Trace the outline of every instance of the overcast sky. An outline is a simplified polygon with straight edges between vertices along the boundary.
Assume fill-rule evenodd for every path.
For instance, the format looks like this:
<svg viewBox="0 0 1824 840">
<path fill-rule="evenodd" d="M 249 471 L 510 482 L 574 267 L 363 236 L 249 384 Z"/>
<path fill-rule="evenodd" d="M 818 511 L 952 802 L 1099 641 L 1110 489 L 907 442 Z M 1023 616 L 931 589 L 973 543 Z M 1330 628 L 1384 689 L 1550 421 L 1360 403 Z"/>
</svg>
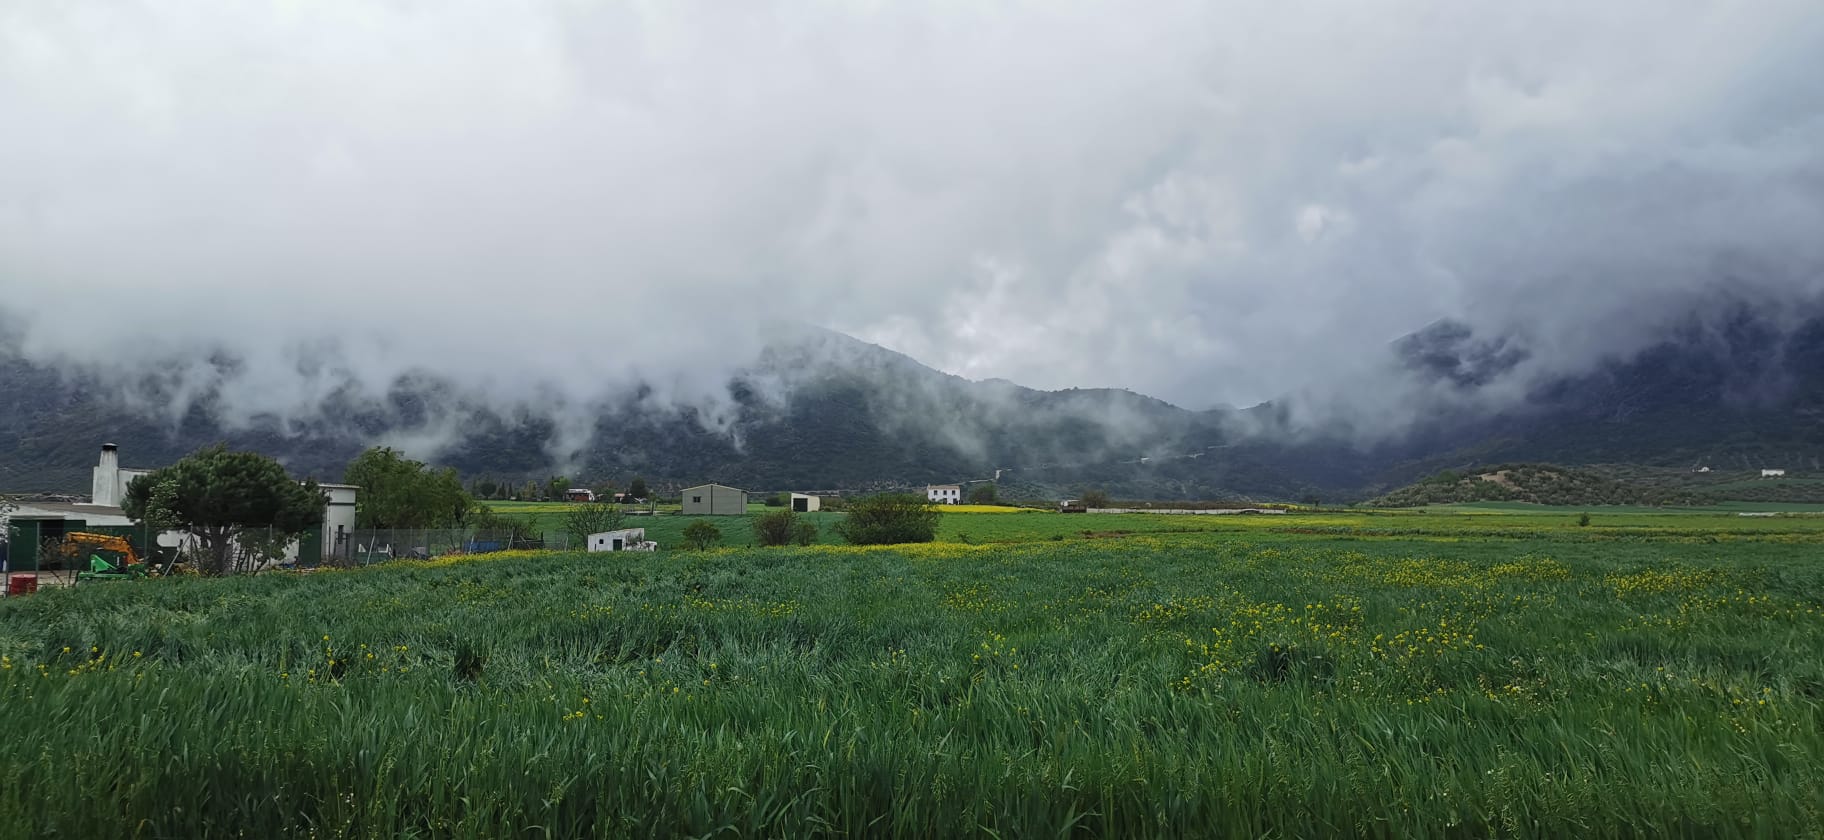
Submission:
<svg viewBox="0 0 1824 840">
<path fill-rule="evenodd" d="M 335 376 L 296 360 L 318 357 L 373 384 L 421 367 L 517 396 L 541 386 L 580 398 L 642 378 L 685 395 L 711 388 L 754 351 L 761 323 L 798 319 L 881 343 L 951 372 L 1042 387 L 1123 386 L 1193 407 L 1252 403 L 1303 387 L 1343 387 L 1392 340 L 1443 316 L 1526 336 L 1542 369 L 1570 369 L 1639 345 L 1662 320 L 1719 288 L 1786 301 L 1818 292 L 1824 257 L 1824 11 L 1816 0 L 1435 2 L 740 2 L 78 2 L 0 2 L 0 304 L 24 319 L 31 354 L 127 371 L 207 348 L 227 349 L 249 364 L 232 397 L 248 408 L 304 411 Z"/>
</svg>

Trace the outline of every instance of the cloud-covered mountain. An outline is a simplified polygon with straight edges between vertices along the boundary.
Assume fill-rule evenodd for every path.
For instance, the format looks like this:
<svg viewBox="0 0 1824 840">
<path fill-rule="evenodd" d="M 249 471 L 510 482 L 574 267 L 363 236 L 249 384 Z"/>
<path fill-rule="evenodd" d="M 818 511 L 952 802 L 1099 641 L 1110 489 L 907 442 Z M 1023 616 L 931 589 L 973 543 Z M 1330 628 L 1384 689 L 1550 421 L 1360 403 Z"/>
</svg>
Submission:
<svg viewBox="0 0 1824 840">
<path fill-rule="evenodd" d="M 585 436 L 600 404 L 627 398 L 694 411 L 714 425 L 737 414 L 724 385 L 770 343 L 766 322 L 812 322 L 904 352 L 946 372 L 1048 388 L 1119 385 L 1194 409 L 1278 400 L 1301 425 L 1343 426 L 1364 441 L 1427 419 L 1436 390 L 1381 363 L 1386 342 L 1443 318 L 1467 338 L 1431 335 L 1428 364 L 1484 404 L 1519 403 L 1534 381 L 1585 375 L 1655 344 L 1695 306 L 1723 290 L 1782 308 L 1824 292 L 1824 87 L 1815 80 L 1824 31 L 1816 0 L 1705 2 L 1671 11 L 1649 0 L 1545 0 L 1501 5 L 1375 0 L 1311 11 L 1263 2 L 863 4 L 580 3 L 157 0 L 136 4 L 0 3 L 0 286 L 26 358 L 120 388 L 153 380 L 174 407 L 205 393 L 228 424 L 271 416 L 296 429 L 337 430 L 353 405 L 390 415 L 401 375 L 444 383 L 431 400 L 480 405 L 510 425 L 519 405 L 560 405 L 556 450 Z"/>
<path fill-rule="evenodd" d="M 1196 412 L 1128 391 L 1105 389 L 1033 390 L 1003 381 L 974 381 L 933 370 L 901 354 L 821 329 L 776 331 L 765 351 L 733 378 L 715 412 L 672 404 L 648 389 L 594 405 L 582 429 L 564 412 L 523 407 L 512 414 L 432 376 L 403 376 L 379 398 L 348 392 L 331 395 L 317 422 L 300 423 L 271 415 L 225 425 L 211 409 L 215 397 L 205 389 L 176 414 L 146 411 L 147 390 L 131 393 L 37 366 L 14 354 L 0 357 L 0 389 L 19 396 L 0 409 L 0 481 L 9 489 L 80 489 L 98 442 L 118 442 L 131 463 L 159 464 L 216 439 L 280 455 L 295 471 L 330 478 L 366 443 L 387 442 L 476 476 L 524 480 L 560 472 L 581 479 L 626 480 L 636 474 L 666 485 L 712 480 L 760 489 L 863 489 L 994 478 L 1030 493 L 1066 493 L 1094 485 L 1136 498 L 1363 498 L 1441 468 L 1513 461 L 1816 468 L 1824 454 L 1824 320 L 1721 306 L 1692 315 L 1646 350 L 1587 373 L 1530 382 L 1521 401 L 1478 402 L 1477 389 L 1501 386 L 1527 353 L 1508 338 L 1479 336 L 1461 325 L 1437 324 L 1390 345 L 1383 359 L 1440 396 L 1398 433 L 1363 440 L 1353 427 L 1304 426 L 1285 402 Z"/>
</svg>

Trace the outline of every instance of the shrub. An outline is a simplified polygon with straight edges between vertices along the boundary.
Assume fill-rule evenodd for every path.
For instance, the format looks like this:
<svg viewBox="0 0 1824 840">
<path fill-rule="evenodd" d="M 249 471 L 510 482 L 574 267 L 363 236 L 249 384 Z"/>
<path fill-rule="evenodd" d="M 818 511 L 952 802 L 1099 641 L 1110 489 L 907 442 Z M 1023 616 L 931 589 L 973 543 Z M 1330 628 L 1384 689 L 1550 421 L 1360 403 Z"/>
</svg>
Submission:
<svg viewBox="0 0 1824 840">
<path fill-rule="evenodd" d="M 704 550 L 720 543 L 722 538 L 721 530 L 713 523 L 699 520 L 686 527 L 682 533 L 684 547 L 691 550 Z"/>
<path fill-rule="evenodd" d="M 847 516 L 833 527 L 839 536 L 851 544 L 868 545 L 930 542 L 934 539 L 942 512 L 921 495 L 899 493 L 878 495 L 856 500 L 849 505 Z"/>
<path fill-rule="evenodd" d="M 1109 505 L 1109 497 L 1105 491 L 1098 489 L 1091 489 L 1083 492 L 1080 497 L 1085 506 L 1089 508 L 1107 508 Z"/>
<path fill-rule="evenodd" d="M 793 532 L 793 539 L 799 546 L 808 546 L 813 544 L 818 540 L 819 530 L 813 521 L 804 520 L 796 523 Z"/>
<path fill-rule="evenodd" d="M 759 545 L 771 547 L 788 545 L 794 539 L 798 518 L 794 512 L 788 509 L 765 513 L 754 518 L 752 524 L 755 539 Z"/>
</svg>

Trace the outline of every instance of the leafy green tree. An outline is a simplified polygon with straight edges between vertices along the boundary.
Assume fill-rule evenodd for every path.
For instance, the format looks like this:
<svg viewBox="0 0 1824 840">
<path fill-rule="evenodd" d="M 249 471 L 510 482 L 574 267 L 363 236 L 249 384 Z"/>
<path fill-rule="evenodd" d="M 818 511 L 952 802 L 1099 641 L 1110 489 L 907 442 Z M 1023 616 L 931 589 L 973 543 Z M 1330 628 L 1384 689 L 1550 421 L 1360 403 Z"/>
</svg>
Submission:
<svg viewBox="0 0 1824 840">
<path fill-rule="evenodd" d="M 752 519 L 752 526 L 755 538 L 759 545 L 771 547 L 789 545 L 794 538 L 799 521 L 797 515 L 789 509 L 766 512 Z"/>
<path fill-rule="evenodd" d="M 995 484 L 991 482 L 983 482 L 976 485 L 970 489 L 967 500 L 969 504 L 978 505 L 993 505 L 997 503 L 997 489 Z"/>
<path fill-rule="evenodd" d="M 563 500 L 565 492 L 569 487 L 569 480 L 563 476 L 553 476 L 548 481 L 545 487 L 546 496 L 547 500 Z"/>
<path fill-rule="evenodd" d="M 277 461 L 256 453 L 230 451 L 220 444 L 191 454 L 173 464 L 130 481 L 122 507 L 130 518 L 149 525 L 157 518 L 187 531 L 196 541 L 200 572 L 223 575 L 252 558 L 240 550 L 249 540 L 264 539 L 268 531 L 290 538 L 322 524 L 327 498 L 312 479 L 301 484 L 289 477 Z M 155 489 L 161 501 L 153 505 Z"/>
<path fill-rule="evenodd" d="M 682 540 L 685 548 L 698 551 L 705 550 L 721 542 L 722 536 L 720 529 L 715 525 L 707 521 L 699 520 L 686 527 L 682 533 Z"/>
<path fill-rule="evenodd" d="M 475 483 L 475 492 L 480 498 L 489 499 L 495 498 L 495 493 L 499 490 L 500 486 L 496 481 L 488 477 L 483 477 Z"/>
<path fill-rule="evenodd" d="M 585 547 L 588 535 L 622 529 L 627 516 L 619 506 L 598 502 L 581 504 L 567 512 L 565 516 L 565 531 L 570 539 L 570 548 L 576 550 Z"/>
<path fill-rule="evenodd" d="M 630 482 L 626 492 L 628 497 L 634 499 L 645 499 L 649 498 L 649 490 L 646 482 L 642 477 L 636 476 Z"/>
<path fill-rule="evenodd" d="M 178 484 L 175 477 L 168 476 L 153 484 L 149 491 L 145 508 L 140 521 L 154 531 L 160 533 L 182 528 L 182 519 L 178 512 Z"/>
<path fill-rule="evenodd" d="M 1107 493 L 1100 489 L 1090 489 L 1084 491 L 1080 497 L 1086 508 L 1107 508 L 1109 505 L 1109 498 Z"/>
<path fill-rule="evenodd" d="M 386 447 L 374 447 L 362 453 L 345 470 L 343 482 L 358 486 L 356 513 L 358 528 L 399 529 L 453 528 L 465 525 L 476 505 L 475 500 L 463 488 L 454 469 L 436 470 Z"/>
<path fill-rule="evenodd" d="M 849 504 L 845 518 L 834 526 L 836 533 L 849 543 L 859 545 L 932 542 L 943 513 L 921 495 L 902 493 L 876 495 L 855 500 Z"/>
</svg>

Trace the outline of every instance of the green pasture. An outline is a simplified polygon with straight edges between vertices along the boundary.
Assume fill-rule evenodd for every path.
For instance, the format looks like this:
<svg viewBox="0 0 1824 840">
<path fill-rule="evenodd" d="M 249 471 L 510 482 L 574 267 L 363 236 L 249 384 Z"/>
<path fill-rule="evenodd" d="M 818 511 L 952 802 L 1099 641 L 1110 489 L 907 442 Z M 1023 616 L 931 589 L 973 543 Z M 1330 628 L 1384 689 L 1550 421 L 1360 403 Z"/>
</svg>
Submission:
<svg viewBox="0 0 1824 840">
<path fill-rule="evenodd" d="M 1590 527 L 1553 513 L 1318 513 L 1281 517 L 1035 514 L 946 516 L 943 533 L 969 532 L 971 541 L 870 549 L 835 546 L 603 555 L 544 554 L 403 561 L 357 570 L 121 582 L 0 600 L 0 837 L 1003 836 L 1818 837 L 1824 820 L 1824 518 L 1597 512 Z"/>
<path fill-rule="evenodd" d="M 974 544 L 1121 538 L 1136 534 L 1203 533 L 1274 536 L 1294 539 L 1309 535 L 1442 540 L 1552 538 L 1583 541 L 1639 537 L 1665 531 L 1686 538 L 1736 539 L 1744 536 L 1809 538 L 1824 534 L 1824 514 L 1824 506 L 1774 503 L 1731 503 L 1736 506 L 1686 509 L 1617 507 L 1562 508 L 1520 504 L 1477 503 L 1412 510 L 1354 510 L 1308 511 L 1272 515 L 1152 514 L 1065 514 L 1049 511 L 1010 513 L 945 512 L 938 530 L 939 541 Z M 753 546 L 752 518 L 779 509 L 750 504 L 747 516 L 684 516 L 676 512 L 627 517 L 627 527 L 646 527 L 648 537 L 668 551 L 680 546 L 683 529 L 701 519 L 719 527 L 725 548 Z M 544 502 L 535 508 L 496 508 L 505 514 L 530 517 L 542 531 L 562 531 L 562 514 L 572 506 Z M 819 543 L 840 543 L 831 528 L 843 514 L 821 512 L 800 515 L 819 526 Z M 1773 517 L 1742 517 L 1738 513 L 1749 510 L 1784 513 Z M 1588 527 L 1578 524 L 1585 512 L 1591 516 Z"/>
</svg>

